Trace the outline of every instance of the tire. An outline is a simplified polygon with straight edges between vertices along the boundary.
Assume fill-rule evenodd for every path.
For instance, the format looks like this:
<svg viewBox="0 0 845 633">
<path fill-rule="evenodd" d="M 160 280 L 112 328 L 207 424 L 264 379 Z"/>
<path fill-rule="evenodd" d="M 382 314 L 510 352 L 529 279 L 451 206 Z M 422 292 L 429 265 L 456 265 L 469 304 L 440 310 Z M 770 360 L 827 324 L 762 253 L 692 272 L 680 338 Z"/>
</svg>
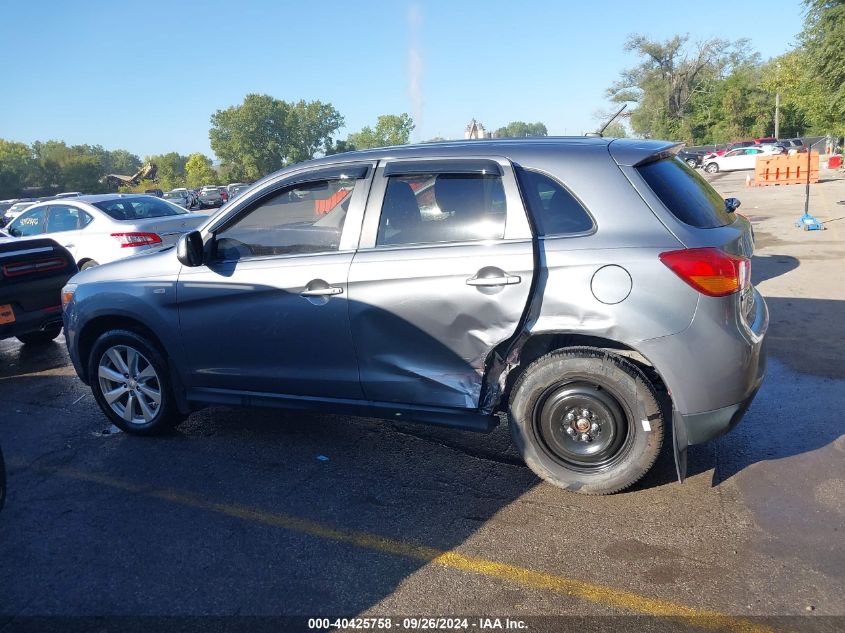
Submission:
<svg viewBox="0 0 845 633">
<path fill-rule="evenodd" d="M 713 162 L 707 164 L 704 168 L 704 170 L 708 173 L 712 174 L 714 173 L 718 173 L 719 169 L 719 167 L 717 163 Z"/>
<path fill-rule="evenodd" d="M 25 345 L 35 346 L 48 344 L 61 334 L 62 330 L 62 326 L 53 326 L 44 330 L 31 332 L 19 335 L 16 338 Z"/>
<path fill-rule="evenodd" d="M 87 260 L 78 267 L 80 271 L 95 267 L 99 265 L 97 261 L 91 260 Z"/>
<path fill-rule="evenodd" d="M 112 423 L 125 432 L 136 435 L 155 435 L 168 431 L 185 417 L 179 411 L 171 387 L 168 365 L 161 352 L 145 337 L 129 330 L 112 330 L 104 333 L 95 342 L 88 360 L 88 375 L 95 400 Z"/>
<path fill-rule="evenodd" d="M 686 162 L 689 167 L 693 169 L 697 168 L 697 164 L 695 160 L 693 159 L 688 159 Z"/>
<path fill-rule="evenodd" d="M 660 453 L 664 435 L 663 414 L 653 385 L 642 371 L 627 359 L 592 348 L 567 348 L 547 354 L 530 365 L 519 377 L 512 391 L 509 406 L 509 425 L 512 437 L 528 467 L 541 478 L 560 488 L 589 495 L 604 495 L 621 491 L 638 481 L 650 470 Z M 589 414 L 580 415 L 585 408 Z"/>
</svg>

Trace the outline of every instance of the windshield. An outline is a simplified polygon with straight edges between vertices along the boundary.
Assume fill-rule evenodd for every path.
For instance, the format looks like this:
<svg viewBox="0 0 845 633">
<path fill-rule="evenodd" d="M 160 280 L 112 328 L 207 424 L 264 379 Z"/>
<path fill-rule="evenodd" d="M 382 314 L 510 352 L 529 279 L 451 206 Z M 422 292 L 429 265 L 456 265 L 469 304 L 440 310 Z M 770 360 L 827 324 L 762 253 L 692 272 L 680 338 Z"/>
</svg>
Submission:
<svg viewBox="0 0 845 633">
<path fill-rule="evenodd" d="M 163 197 L 166 199 L 182 199 L 183 197 L 184 196 L 180 193 L 176 192 L 167 192 L 169 193 L 165 193 Z"/>
<path fill-rule="evenodd" d="M 98 208 L 117 221 L 138 220 L 158 217 L 171 216 L 188 213 L 186 210 L 157 198 L 149 196 L 140 196 L 131 198 L 124 198 L 92 203 Z"/>
</svg>

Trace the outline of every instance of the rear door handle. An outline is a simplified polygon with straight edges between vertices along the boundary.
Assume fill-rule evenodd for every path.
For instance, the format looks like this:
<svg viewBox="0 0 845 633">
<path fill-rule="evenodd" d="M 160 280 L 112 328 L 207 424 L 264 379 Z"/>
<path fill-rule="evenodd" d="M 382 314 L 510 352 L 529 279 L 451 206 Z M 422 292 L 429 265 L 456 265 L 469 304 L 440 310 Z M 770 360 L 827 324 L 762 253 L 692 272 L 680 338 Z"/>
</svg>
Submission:
<svg viewBox="0 0 845 633">
<path fill-rule="evenodd" d="M 337 295 L 343 293 L 343 288 L 339 287 L 329 286 L 329 287 L 309 289 L 303 290 L 299 295 L 305 297 L 320 296 L 326 296 Z"/>
<path fill-rule="evenodd" d="M 466 284 L 472 286 L 489 286 L 512 285 L 517 284 L 521 282 L 521 277 L 514 275 L 503 275 L 505 276 L 480 278 L 478 277 L 473 277 L 466 280 Z"/>
<path fill-rule="evenodd" d="M 64 244 L 64 247 L 67 248 L 72 248 L 76 245 L 72 243 L 68 243 L 70 244 Z"/>
</svg>

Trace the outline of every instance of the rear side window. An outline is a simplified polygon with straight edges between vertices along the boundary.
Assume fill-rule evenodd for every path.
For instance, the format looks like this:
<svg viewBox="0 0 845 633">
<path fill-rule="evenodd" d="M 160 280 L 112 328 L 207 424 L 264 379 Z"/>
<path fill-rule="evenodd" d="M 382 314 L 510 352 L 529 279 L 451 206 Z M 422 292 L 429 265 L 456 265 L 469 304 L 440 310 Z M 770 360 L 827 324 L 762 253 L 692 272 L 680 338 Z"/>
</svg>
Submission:
<svg viewBox="0 0 845 633">
<path fill-rule="evenodd" d="M 517 175 L 530 212 L 533 218 L 538 235 L 543 236 L 563 235 L 586 232 L 593 228 L 593 221 L 585 209 L 571 193 L 555 180 L 541 173 L 517 168 Z"/>
<path fill-rule="evenodd" d="M 137 220 L 159 217 L 178 215 L 188 213 L 187 211 L 173 204 L 165 202 L 161 199 L 150 196 L 140 196 L 131 198 L 124 198 L 92 203 L 113 219 L 118 221 Z"/>
<path fill-rule="evenodd" d="M 648 185 L 661 201 L 677 219 L 686 224 L 699 228 L 714 228 L 729 225 L 733 219 L 730 213 L 726 210 L 723 198 L 700 176 L 679 159 L 669 158 L 642 165 L 636 168 Z"/>
<path fill-rule="evenodd" d="M 390 176 L 383 203 L 376 246 L 477 241 L 503 238 L 506 224 L 506 201 L 501 176 L 470 173 L 433 173 Z"/>
</svg>

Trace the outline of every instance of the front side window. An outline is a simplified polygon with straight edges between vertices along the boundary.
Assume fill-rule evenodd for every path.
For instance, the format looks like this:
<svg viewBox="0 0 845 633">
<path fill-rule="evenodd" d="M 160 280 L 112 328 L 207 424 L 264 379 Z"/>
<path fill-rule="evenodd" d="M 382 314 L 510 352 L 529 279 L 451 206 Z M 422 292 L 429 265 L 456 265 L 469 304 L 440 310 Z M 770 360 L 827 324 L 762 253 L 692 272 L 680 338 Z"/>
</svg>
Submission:
<svg viewBox="0 0 845 633">
<path fill-rule="evenodd" d="M 518 168 L 517 173 L 521 188 L 536 228 L 537 234 L 543 236 L 565 235 L 590 231 L 593 227 L 593 222 L 589 214 L 573 195 L 557 181 L 541 173 Z"/>
<path fill-rule="evenodd" d="M 9 225 L 9 233 L 16 237 L 24 237 L 42 234 L 46 232 L 46 209 L 43 207 L 26 212 Z"/>
<path fill-rule="evenodd" d="M 273 256 L 337 251 L 352 192 L 356 181 L 348 178 L 338 178 L 294 185 L 272 193 L 255 204 L 233 224 L 216 233 L 216 260 L 235 260 L 251 257 Z"/>
<path fill-rule="evenodd" d="M 506 219 L 506 202 L 501 176 L 484 174 L 439 173 L 390 176 L 382 207 L 376 246 L 474 241 L 504 238 Z"/>
</svg>

